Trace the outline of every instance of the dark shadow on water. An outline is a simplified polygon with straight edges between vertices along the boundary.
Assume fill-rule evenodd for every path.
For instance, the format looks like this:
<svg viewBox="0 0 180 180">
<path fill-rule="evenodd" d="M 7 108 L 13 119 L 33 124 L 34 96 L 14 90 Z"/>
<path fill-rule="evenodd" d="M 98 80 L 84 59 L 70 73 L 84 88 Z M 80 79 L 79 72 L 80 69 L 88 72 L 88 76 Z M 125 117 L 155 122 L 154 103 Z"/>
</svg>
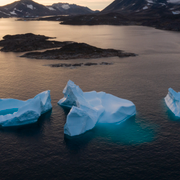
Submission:
<svg viewBox="0 0 180 180">
<path fill-rule="evenodd" d="M 64 111 L 67 116 L 68 114 L 71 109 L 71 108 L 66 107 L 64 106 L 60 106 Z"/>
<path fill-rule="evenodd" d="M 100 123 L 96 124 L 95 128 L 83 134 L 78 136 L 72 137 L 65 135 L 64 138 L 67 147 L 72 150 L 75 149 L 79 150 L 78 149 L 82 147 L 84 147 L 91 141 L 97 139 L 95 140 L 111 143 L 126 145 L 137 145 L 145 143 L 148 143 L 153 141 L 155 137 L 155 132 L 156 126 L 145 123 L 143 123 L 134 116 L 124 122 L 119 124 L 106 124 Z"/>
<path fill-rule="evenodd" d="M 95 138 L 95 133 L 93 128 L 92 130 L 88 131 L 87 132 L 83 134 L 78 136 L 74 136 L 72 137 L 65 134 L 64 137 L 64 142 L 67 148 L 71 150 L 72 151 L 79 151 L 79 149 L 85 148 L 90 141 Z"/>
<path fill-rule="evenodd" d="M 170 118 L 171 121 L 175 121 L 180 123 L 180 117 L 175 116 L 173 112 L 172 114 L 172 111 L 167 107 L 166 113 L 169 120 Z"/>
<path fill-rule="evenodd" d="M 48 121 L 50 121 L 50 117 L 51 117 L 52 110 L 49 111 L 40 116 L 37 122 L 30 124 L 18 126 L 6 127 L 0 127 L 0 132 L 9 133 L 14 133 L 19 136 L 37 136 L 39 133 L 40 135 L 43 128 L 44 123 Z"/>
</svg>

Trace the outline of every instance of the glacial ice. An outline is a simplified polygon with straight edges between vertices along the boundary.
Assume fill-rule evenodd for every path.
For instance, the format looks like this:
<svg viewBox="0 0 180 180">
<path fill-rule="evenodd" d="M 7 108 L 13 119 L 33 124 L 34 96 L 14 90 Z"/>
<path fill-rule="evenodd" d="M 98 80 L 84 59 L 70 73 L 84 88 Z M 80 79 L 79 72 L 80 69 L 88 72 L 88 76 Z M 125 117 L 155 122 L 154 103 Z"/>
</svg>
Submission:
<svg viewBox="0 0 180 180">
<path fill-rule="evenodd" d="M 166 104 L 171 111 L 176 115 L 174 116 L 180 117 L 180 92 L 177 92 L 175 91 L 171 88 L 169 88 L 168 91 L 168 93 L 164 99 L 165 99 Z"/>
<path fill-rule="evenodd" d="M 84 92 L 76 85 L 70 79 L 63 91 L 64 97 L 58 101 L 58 104 L 63 107 L 72 108 L 67 116 L 67 119 L 64 128 L 64 133 L 70 136 L 74 136 L 79 135 L 91 129 L 95 126 L 97 122 L 100 123 L 120 123 L 124 121 L 130 117 L 136 114 L 136 107 L 131 101 L 119 98 L 110 94 L 108 94 L 104 92 L 98 92 L 94 91 L 88 92 Z"/>
<path fill-rule="evenodd" d="M 26 100 L 26 101 L 15 99 L 0 99 L 0 124 L 2 127 L 11 126 L 16 126 L 28 124 L 36 122 L 41 115 L 42 114 L 48 111 L 52 108 L 51 101 L 50 92 L 49 90 L 47 91 L 42 92 L 34 97 L 34 98 Z"/>
</svg>

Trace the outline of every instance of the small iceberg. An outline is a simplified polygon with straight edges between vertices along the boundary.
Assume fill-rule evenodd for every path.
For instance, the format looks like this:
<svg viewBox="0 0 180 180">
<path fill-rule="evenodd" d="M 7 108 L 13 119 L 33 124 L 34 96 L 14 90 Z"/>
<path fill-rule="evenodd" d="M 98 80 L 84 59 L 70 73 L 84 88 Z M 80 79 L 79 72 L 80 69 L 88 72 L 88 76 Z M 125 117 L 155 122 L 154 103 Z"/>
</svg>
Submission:
<svg viewBox="0 0 180 180">
<path fill-rule="evenodd" d="M 180 117 L 180 92 L 177 92 L 175 91 L 171 88 L 169 88 L 168 91 L 168 93 L 164 99 L 165 99 L 166 104 L 171 111 L 176 115 L 174 116 Z"/>
<path fill-rule="evenodd" d="M 14 99 L 0 99 L 0 125 L 3 127 L 12 126 L 16 126 L 28 124 L 36 122 L 40 116 L 51 109 L 52 109 L 50 93 L 49 89 L 48 91 L 41 92 L 41 93 L 37 95 L 33 98 L 25 101 Z"/>
<path fill-rule="evenodd" d="M 104 92 L 98 92 L 94 91 L 88 92 L 84 92 L 76 85 L 70 79 L 63 91 L 64 97 L 65 98 L 60 99 L 58 103 L 58 104 L 63 107 L 72 108 L 67 116 L 67 119 L 64 128 L 64 133 L 70 136 L 74 136 L 79 135 L 91 129 L 95 126 L 97 122 L 100 123 L 120 123 L 124 121 L 132 116 L 136 114 L 136 107 L 131 101 L 119 98 L 110 94 L 108 94 Z"/>
</svg>

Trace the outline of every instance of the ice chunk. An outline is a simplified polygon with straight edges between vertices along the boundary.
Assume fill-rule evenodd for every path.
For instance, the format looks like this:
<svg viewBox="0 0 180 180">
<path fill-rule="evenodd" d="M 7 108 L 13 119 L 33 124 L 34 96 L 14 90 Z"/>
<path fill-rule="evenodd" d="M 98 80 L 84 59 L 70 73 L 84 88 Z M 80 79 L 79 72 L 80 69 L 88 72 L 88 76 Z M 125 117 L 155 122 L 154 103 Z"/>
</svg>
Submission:
<svg viewBox="0 0 180 180">
<path fill-rule="evenodd" d="M 95 125 L 97 121 L 97 116 L 92 114 L 95 113 L 97 113 L 92 110 L 93 109 L 89 109 L 88 113 L 86 110 L 88 109 L 79 108 L 74 106 L 73 106 L 69 113 L 67 117 L 66 123 L 64 127 L 64 133 L 69 135 L 70 136 L 80 135 L 81 134 L 93 128 L 94 128 Z M 89 112 L 90 111 L 92 112 Z"/>
<path fill-rule="evenodd" d="M 0 125 L 4 127 L 7 126 L 17 126 L 27 124 L 29 124 L 37 121 L 41 114 L 45 113 L 46 112 L 52 108 L 51 102 L 50 91 L 48 90 L 49 91 L 45 91 L 37 95 L 33 98 L 26 101 L 19 100 L 15 99 L 0 99 Z"/>
<path fill-rule="evenodd" d="M 80 135 L 81 134 L 91 129 L 95 126 L 97 122 L 100 123 L 120 123 L 124 121 L 130 117 L 136 114 L 136 107 L 131 101 L 119 98 L 110 94 L 108 94 L 104 92 L 98 92 L 94 91 L 88 92 L 84 92 L 76 85 L 71 81 L 69 80 L 66 86 L 63 91 L 64 97 L 65 98 L 60 99 L 58 103 L 61 106 L 67 107 L 71 109 L 67 117 L 66 123 L 64 127 L 64 133 L 70 136 Z"/>
<path fill-rule="evenodd" d="M 175 91 L 171 88 L 169 88 L 168 91 L 168 93 L 165 98 L 165 101 L 168 107 L 175 115 L 176 116 L 180 117 L 180 92 L 177 92 Z"/>
</svg>

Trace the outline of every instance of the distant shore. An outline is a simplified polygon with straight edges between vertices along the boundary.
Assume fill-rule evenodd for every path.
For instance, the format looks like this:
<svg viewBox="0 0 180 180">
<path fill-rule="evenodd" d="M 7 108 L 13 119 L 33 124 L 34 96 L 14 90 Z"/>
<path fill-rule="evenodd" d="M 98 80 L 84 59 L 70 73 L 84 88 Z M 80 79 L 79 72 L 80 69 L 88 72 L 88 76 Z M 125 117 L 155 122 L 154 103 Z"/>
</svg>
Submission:
<svg viewBox="0 0 180 180">
<path fill-rule="evenodd" d="M 117 26 L 124 25 L 131 25 L 146 26 L 153 27 L 158 29 L 176 31 L 180 31 L 180 14 L 174 15 L 151 15 L 153 16 L 148 15 L 134 14 L 128 14 L 127 16 L 116 13 L 101 14 L 97 13 L 99 14 L 84 15 L 72 16 L 52 16 L 48 17 L 28 18 L 20 18 L 17 20 L 22 21 L 56 21 L 61 23 L 59 24 L 72 25 L 119 25 Z"/>
</svg>

